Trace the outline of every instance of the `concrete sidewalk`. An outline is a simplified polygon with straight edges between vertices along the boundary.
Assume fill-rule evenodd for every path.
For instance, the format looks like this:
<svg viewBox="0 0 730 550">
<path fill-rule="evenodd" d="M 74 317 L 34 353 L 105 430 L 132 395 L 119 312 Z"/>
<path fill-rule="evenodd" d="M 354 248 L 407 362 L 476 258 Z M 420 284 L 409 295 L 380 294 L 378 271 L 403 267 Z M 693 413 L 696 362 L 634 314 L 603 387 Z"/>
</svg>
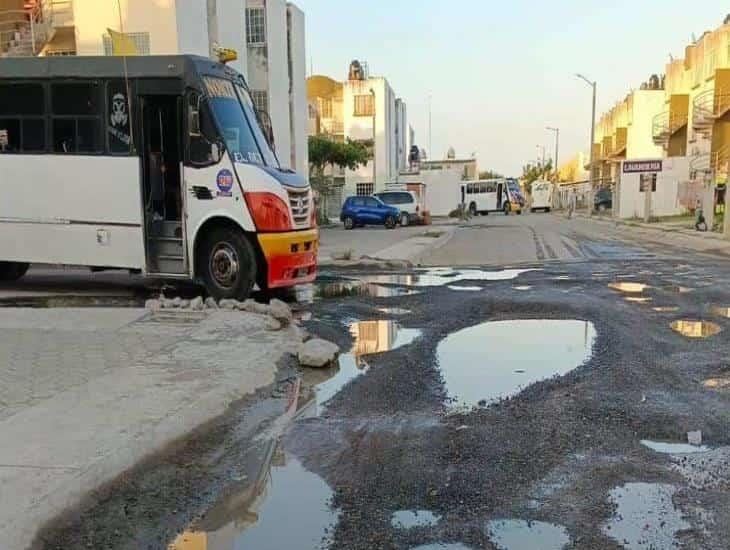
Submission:
<svg viewBox="0 0 730 550">
<path fill-rule="evenodd" d="M 730 257 L 730 240 L 726 240 L 722 234 L 710 232 L 700 232 L 690 229 L 679 227 L 675 224 L 658 222 L 646 223 L 633 220 L 625 220 L 595 216 L 590 217 L 584 213 L 576 213 L 575 218 L 612 227 L 619 231 L 624 237 L 637 242 L 646 242 L 681 248 L 697 252 L 717 254 Z"/>
<path fill-rule="evenodd" d="M 152 313 L 137 309 L 7 309 L 0 316 L 0 459 L 0 546 L 5 550 L 24 550 L 31 542 L 37 530 L 63 510 L 79 503 L 84 495 L 208 421 L 224 413 L 230 404 L 274 382 L 278 362 L 287 352 L 294 352 L 302 339 L 301 331 L 294 326 L 273 333 L 264 329 L 264 316 L 235 311 Z"/>
</svg>

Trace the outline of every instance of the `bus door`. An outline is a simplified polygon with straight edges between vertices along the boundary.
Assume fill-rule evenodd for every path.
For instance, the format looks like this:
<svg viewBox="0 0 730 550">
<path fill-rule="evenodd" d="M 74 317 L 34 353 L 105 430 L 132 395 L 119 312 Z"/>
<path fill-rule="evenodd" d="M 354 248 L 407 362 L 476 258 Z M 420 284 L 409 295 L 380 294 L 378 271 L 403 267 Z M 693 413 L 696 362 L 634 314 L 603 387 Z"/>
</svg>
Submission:
<svg viewBox="0 0 730 550">
<path fill-rule="evenodd" d="M 508 200 L 506 196 L 506 185 L 502 182 L 497 183 L 496 204 L 496 211 L 502 210 L 504 202 Z"/>
<path fill-rule="evenodd" d="M 184 194 L 182 189 L 183 173 L 183 149 L 182 145 L 183 127 L 183 98 L 179 93 L 155 93 L 148 95 L 140 95 L 142 146 L 140 152 L 142 163 L 142 171 L 147 263 L 148 272 L 152 274 L 183 275 L 188 273 L 188 267 L 184 217 Z"/>
</svg>

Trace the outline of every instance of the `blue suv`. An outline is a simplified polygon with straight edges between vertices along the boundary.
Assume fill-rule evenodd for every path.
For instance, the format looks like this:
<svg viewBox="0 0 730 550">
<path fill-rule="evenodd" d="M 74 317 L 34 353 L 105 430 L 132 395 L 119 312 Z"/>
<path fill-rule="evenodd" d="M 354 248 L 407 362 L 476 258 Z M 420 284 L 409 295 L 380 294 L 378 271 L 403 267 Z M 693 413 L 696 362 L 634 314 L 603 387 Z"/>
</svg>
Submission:
<svg viewBox="0 0 730 550">
<path fill-rule="evenodd" d="M 383 225 L 390 230 L 395 228 L 400 215 L 400 209 L 387 205 L 377 198 L 372 196 L 354 196 L 346 199 L 341 212 L 340 219 L 344 223 L 345 229 L 350 230 L 358 226 L 373 225 Z"/>
</svg>

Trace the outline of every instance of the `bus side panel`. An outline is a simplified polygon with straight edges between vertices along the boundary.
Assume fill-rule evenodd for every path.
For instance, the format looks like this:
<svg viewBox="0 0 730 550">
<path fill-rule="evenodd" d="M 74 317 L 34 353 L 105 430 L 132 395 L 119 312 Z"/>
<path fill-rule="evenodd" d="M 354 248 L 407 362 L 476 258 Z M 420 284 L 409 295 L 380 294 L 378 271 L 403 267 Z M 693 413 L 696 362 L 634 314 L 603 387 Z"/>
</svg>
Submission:
<svg viewBox="0 0 730 550">
<path fill-rule="evenodd" d="M 7 261 L 109 267 L 145 270 L 142 230 L 135 227 L 75 224 L 56 224 L 7 222 L 0 220 L 0 261 Z"/>
<path fill-rule="evenodd" d="M 13 261 L 60 263 L 110 267 L 143 268 L 145 264 L 143 233 L 139 159 L 135 157 L 73 156 L 57 155 L 1 155 L 0 160 L 0 227 L 0 260 Z"/>
</svg>

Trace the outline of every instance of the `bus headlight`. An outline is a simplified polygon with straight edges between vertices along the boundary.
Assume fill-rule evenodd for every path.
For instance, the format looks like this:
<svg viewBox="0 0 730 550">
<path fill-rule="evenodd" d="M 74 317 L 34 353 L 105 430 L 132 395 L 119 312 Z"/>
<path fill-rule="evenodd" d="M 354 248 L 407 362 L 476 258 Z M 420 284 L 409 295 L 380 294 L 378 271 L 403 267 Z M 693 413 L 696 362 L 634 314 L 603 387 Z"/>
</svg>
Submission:
<svg viewBox="0 0 730 550">
<path fill-rule="evenodd" d="M 292 229 L 292 224 L 287 204 L 280 197 L 268 192 L 249 192 L 245 194 L 246 202 L 254 222 L 259 231 L 288 231 Z"/>
</svg>

